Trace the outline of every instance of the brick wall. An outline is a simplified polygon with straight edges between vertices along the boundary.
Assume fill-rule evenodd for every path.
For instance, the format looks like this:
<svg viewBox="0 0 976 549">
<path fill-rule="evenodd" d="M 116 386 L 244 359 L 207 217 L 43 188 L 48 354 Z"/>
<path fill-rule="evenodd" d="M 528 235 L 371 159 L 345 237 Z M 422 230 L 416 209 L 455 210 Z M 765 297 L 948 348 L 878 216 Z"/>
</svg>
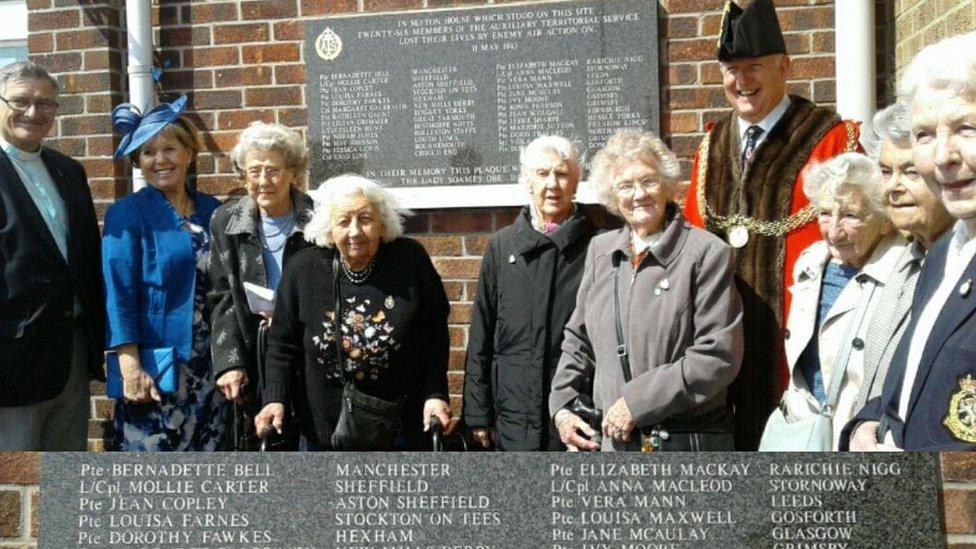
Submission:
<svg viewBox="0 0 976 549">
<path fill-rule="evenodd" d="M 35 547 L 39 521 L 38 481 L 40 456 L 36 453 L 0 453 L 0 549 L 25 549 Z M 942 455 L 942 465 L 944 518 L 949 549 L 973 549 L 976 545 L 976 454 L 946 453 Z"/>
<path fill-rule="evenodd" d="M 92 0 L 76 1 L 54 0 L 28 0 L 28 44 L 31 58 L 57 75 L 61 91 L 59 98 L 61 107 L 50 145 L 79 160 L 85 165 L 92 191 L 100 213 L 116 198 L 125 194 L 127 172 L 125 167 L 110 158 L 118 141 L 113 134 L 108 114 L 115 105 L 122 101 L 125 75 L 123 60 L 125 44 L 122 0 Z"/>
<path fill-rule="evenodd" d="M 970 0 L 893 0 L 893 18 L 896 36 L 895 53 L 896 66 L 899 71 L 905 67 L 916 53 L 925 46 L 952 35 L 963 33 L 976 29 L 976 4 Z"/>
<path fill-rule="evenodd" d="M 231 171 L 228 155 L 240 130 L 253 120 L 275 121 L 304 131 L 306 124 L 304 22 L 331 14 L 503 3 L 495 1 L 389 0 L 263 0 L 211 1 L 160 0 L 152 7 L 158 62 L 171 61 L 162 82 L 164 100 L 187 92 L 194 121 L 203 129 L 205 150 L 195 166 L 201 190 L 224 196 L 240 189 Z M 112 135 L 108 112 L 125 97 L 125 25 L 123 0 L 29 0 L 29 47 L 33 58 L 57 73 L 64 89 L 61 100 L 66 105 L 50 144 L 84 162 L 100 212 L 126 192 L 128 169 L 109 157 L 118 140 Z M 723 0 L 663 0 L 659 7 L 661 36 L 662 131 L 683 161 L 686 173 L 706 123 L 723 112 L 726 106 L 713 54 L 724 4 Z M 452 304 L 450 382 L 455 410 L 459 409 L 467 325 L 480 258 L 489 234 L 513 220 L 515 208 L 472 208 L 463 210 L 421 211 L 409 224 L 410 233 L 427 246 L 443 279 Z M 828 105 L 834 101 L 833 3 L 823 0 L 781 0 L 779 15 L 795 65 L 789 90 Z M 92 449 L 101 449 L 111 410 L 110 403 L 97 397 L 93 402 Z M 616 221 L 594 209 L 603 227 Z"/>
<path fill-rule="evenodd" d="M 11 453 L 0 452 L 0 549 L 25 549 L 36 546 L 39 511 L 39 494 L 38 489 L 40 456 L 36 453 Z"/>
</svg>

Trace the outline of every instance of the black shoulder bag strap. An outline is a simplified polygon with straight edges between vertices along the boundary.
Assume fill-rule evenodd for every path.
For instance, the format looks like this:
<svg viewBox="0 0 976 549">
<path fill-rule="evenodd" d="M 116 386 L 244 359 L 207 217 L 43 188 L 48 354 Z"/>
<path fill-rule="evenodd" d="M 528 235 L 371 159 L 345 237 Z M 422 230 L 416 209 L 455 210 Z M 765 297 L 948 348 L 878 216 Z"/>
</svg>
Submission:
<svg viewBox="0 0 976 549">
<path fill-rule="evenodd" d="M 631 381 L 632 377 L 625 341 L 621 318 L 619 298 L 619 266 L 621 253 L 615 253 L 612 260 L 614 280 L 613 289 L 613 297 L 615 328 L 617 344 L 616 351 L 622 370 L 625 383 Z"/>
<path fill-rule="evenodd" d="M 344 375 L 342 346 L 341 327 L 341 305 L 340 282 L 341 273 L 340 256 L 338 250 L 334 249 L 334 254 L 332 264 L 333 268 L 334 286 L 334 316 L 333 321 L 335 340 L 334 344 L 337 361 L 335 368 L 331 377 L 334 379 L 343 379 Z"/>
<path fill-rule="evenodd" d="M 632 381 L 632 373 L 630 368 L 628 351 L 626 346 L 621 317 L 619 294 L 619 266 L 622 253 L 616 252 L 612 257 L 614 283 L 613 284 L 613 297 L 615 328 L 617 344 L 616 351 L 619 360 L 625 383 Z M 667 436 L 660 428 L 645 429 L 639 426 L 636 428 L 639 438 L 641 452 L 651 452 L 659 450 L 662 444 L 662 438 Z"/>
</svg>

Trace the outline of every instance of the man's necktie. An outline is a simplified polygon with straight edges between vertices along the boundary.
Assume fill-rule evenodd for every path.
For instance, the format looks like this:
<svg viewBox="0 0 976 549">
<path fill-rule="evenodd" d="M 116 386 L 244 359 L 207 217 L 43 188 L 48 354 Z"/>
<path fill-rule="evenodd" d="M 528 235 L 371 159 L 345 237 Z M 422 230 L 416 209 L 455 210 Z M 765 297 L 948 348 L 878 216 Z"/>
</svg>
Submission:
<svg viewBox="0 0 976 549">
<path fill-rule="evenodd" d="M 740 167 L 743 171 L 751 160 L 757 144 L 757 141 L 764 131 L 761 127 L 752 124 L 746 131 L 746 142 L 740 160 Z"/>
</svg>

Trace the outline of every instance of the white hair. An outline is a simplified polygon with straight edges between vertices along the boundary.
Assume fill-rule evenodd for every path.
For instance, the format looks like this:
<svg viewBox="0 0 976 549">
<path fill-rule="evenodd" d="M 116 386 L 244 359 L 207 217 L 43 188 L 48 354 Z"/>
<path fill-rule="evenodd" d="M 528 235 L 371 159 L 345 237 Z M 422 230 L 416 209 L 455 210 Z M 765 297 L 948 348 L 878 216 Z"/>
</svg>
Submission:
<svg viewBox="0 0 976 549">
<path fill-rule="evenodd" d="M 590 181 L 595 187 L 599 201 L 613 214 L 620 215 L 614 190 L 613 183 L 620 169 L 632 161 L 639 161 L 655 168 L 660 174 L 669 202 L 674 202 L 677 183 L 681 174 L 680 164 L 676 156 L 659 137 L 650 132 L 642 132 L 635 130 L 619 130 L 608 141 L 605 147 L 596 153 L 591 164 Z"/>
<path fill-rule="evenodd" d="M 938 90 L 948 89 L 958 95 L 976 98 L 976 31 L 946 38 L 921 50 L 912 60 L 904 72 L 898 87 L 898 99 L 910 106 L 918 90 L 926 87 Z"/>
<path fill-rule="evenodd" d="M 566 162 L 578 179 L 581 174 L 580 152 L 576 145 L 564 137 L 553 135 L 543 135 L 535 139 L 521 149 L 519 159 L 520 164 L 519 183 L 523 185 L 528 184 L 528 179 L 535 169 L 536 155 L 543 152 L 553 152 Z"/>
<path fill-rule="evenodd" d="M 826 196 L 835 199 L 839 196 L 854 189 L 860 189 L 867 199 L 872 210 L 887 219 L 887 214 L 883 204 L 882 177 L 880 169 L 876 163 L 861 153 L 845 153 L 813 166 L 805 176 L 803 190 L 806 196 L 815 207 L 819 207 L 821 199 Z"/>
<path fill-rule="evenodd" d="M 316 245 L 324 247 L 332 247 L 333 243 L 331 231 L 331 207 L 346 197 L 360 195 L 366 198 L 379 212 L 384 228 L 382 238 L 383 242 L 389 242 L 403 235 L 403 218 L 413 213 L 400 205 L 398 199 L 388 190 L 378 183 L 365 177 L 353 174 L 344 174 L 326 180 L 316 189 L 309 192 L 315 203 L 313 215 L 304 230 L 306 240 Z"/>
<path fill-rule="evenodd" d="M 862 132 L 862 143 L 868 155 L 876 161 L 880 158 L 884 142 L 889 141 L 900 148 L 910 148 L 911 144 L 910 113 L 908 107 L 905 103 L 899 101 L 875 113 L 871 126 L 871 132 Z"/>
<path fill-rule="evenodd" d="M 239 136 L 237 142 L 230 155 L 233 169 L 240 178 L 245 179 L 245 165 L 246 155 L 253 150 L 268 152 L 278 152 L 284 157 L 285 167 L 294 172 L 296 186 L 303 186 L 309 163 L 309 151 L 305 141 L 298 133 L 280 124 L 271 124 L 258 121 L 254 121 Z"/>
</svg>

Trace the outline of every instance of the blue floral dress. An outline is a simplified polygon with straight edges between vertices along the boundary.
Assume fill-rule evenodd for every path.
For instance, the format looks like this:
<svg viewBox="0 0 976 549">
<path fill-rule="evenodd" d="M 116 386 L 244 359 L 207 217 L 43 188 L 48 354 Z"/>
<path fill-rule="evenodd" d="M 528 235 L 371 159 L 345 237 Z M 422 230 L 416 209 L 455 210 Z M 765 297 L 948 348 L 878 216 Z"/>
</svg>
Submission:
<svg viewBox="0 0 976 549">
<path fill-rule="evenodd" d="M 169 395 L 163 394 L 161 403 L 131 404 L 121 399 L 117 401 L 114 418 L 115 448 L 125 451 L 215 451 L 223 435 L 227 402 L 217 396 L 211 364 L 210 341 L 210 313 L 206 298 L 210 285 L 207 268 L 211 237 L 195 213 L 185 220 L 183 229 L 191 234 L 192 248 L 196 261 L 193 325 L 193 342 L 188 363 L 180 365 L 177 392 Z"/>
</svg>

